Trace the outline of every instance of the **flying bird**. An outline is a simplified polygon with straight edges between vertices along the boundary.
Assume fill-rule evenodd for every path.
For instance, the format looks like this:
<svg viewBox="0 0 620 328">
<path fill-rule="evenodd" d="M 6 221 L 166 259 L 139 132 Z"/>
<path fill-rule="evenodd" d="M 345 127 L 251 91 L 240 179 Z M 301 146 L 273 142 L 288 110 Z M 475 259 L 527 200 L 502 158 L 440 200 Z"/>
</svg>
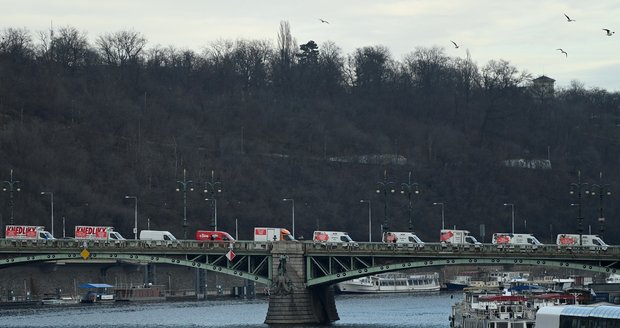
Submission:
<svg viewBox="0 0 620 328">
<path fill-rule="evenodd" d="M 450 40 L 454 45 L 455 48 L 459 48 L 460 46 L 455 42 L 451 40 Z"/>
<path fill-rule="evenodd" d="M 561 48 L 556 49 L 558 50 L 562 53 L 565 54 L 566 58 L 567 56 L 567 52 L 566 52 Z"/>
<path fill-rule="evenodd" d="M 571 19 L 568 15 L 564 14 L 564 15 L 566 18 L 568 22 L 573 22 L 576 20 Z"/>
<path fill-rule="evenodd" d="M 605 31 L 607 36 L 611 36 L 616 32 L 612 31 L 608 30 L 610 29 L 601 29 Z"/>
<path fill-rule="evenodd" d="M 319 20 L 323 23 L 329 24 L 329 22 L 323 19 L 319 18 Z"/>
</svg>

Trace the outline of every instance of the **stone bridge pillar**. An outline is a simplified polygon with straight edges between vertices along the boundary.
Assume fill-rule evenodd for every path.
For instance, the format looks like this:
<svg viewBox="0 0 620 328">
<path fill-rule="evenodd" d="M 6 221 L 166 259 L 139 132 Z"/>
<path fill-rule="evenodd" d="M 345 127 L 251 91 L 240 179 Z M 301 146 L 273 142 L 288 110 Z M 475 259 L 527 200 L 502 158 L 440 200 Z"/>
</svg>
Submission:
<svg viewBox="0 0 620 328">
<path fill-rule="evenodd" d="M 305 284 L 306 280 L 306 262 L 304 256 L 303 244 L 292 242 L 275 242 L 272 249 L 273 263 L 272 269 L 273 282 L 270 288 L 269 305 L 265 324 L 322 324 L 331 322 L 339 319 L 335 304 L 333 286 L 324 286 L 307 288 Z"/>
</svg>

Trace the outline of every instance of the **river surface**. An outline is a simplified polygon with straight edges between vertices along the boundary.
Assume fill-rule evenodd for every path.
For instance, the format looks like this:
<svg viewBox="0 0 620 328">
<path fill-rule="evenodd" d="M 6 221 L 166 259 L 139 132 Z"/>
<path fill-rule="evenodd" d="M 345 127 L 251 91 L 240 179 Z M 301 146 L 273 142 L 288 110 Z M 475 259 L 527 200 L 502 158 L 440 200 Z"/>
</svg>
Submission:
<svg viewBox="0 0 620 328">
<path fill-rule="evenodd" d="M 128 327 L 132 328 L 207 327 L 247 328 L 254 327 L 268 327 L 264 322 L 268 306 L 267 299 L 246 300 L 237 299 L 185 302 L 93 304 L 66 307 L 60 306 L 43 306 L 31 308 L 11 309 L 0 309 L 1 327 L 74 327 L 89 328 Z M 330 327 L 353 328 L 380 327 L 394 328 L 399 327 L 432 328 L 442 328 L 449 327 L 448 318 L 452 304 L 463 299 L 460 293 L 438 293 L 434 294 L 344 295 L 336 295 L 336 304 L 340 319 Z"/>
</svg>

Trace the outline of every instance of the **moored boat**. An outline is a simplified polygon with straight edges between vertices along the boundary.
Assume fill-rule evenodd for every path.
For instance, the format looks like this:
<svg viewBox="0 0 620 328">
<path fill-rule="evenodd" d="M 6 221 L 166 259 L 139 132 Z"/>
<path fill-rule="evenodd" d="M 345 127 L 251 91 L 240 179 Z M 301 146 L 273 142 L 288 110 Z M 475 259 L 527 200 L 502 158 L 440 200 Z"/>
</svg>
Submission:
<svg viewBox="0 0 620 328">
<path fill-rule="evenodd" d="M 61 305 L 76 304 L 80 302 L 80 300 L 76 298 L 70 297 L 48 297 L 41 299 L 41 304 L 44 305 Z"/>
<path fill-rule="evenodd" d="M 457 275 L 452 279 L 447 282 L 446 283 L 446 289 L 450 291 L 457 291 L 462 290 L 470 285 L 471 279 L 472 277 L 469 275 Z"/>
<path fill-rule="evenodd" d="M 431 292 L 436 292 L 440 290 L 439 273 L 408 274 L 402 273 L 383 273 L 354 279 L 343 282 L 337 284 L 337 290 L 343 293 L 392 293 Z"/>
<path fill-rule="evenodd" d="M 555 293 L 533 294 L 504 294 L 498 291 L 490 292 L 487 290 L 471 290 L 467 287 L 464 300 L 455 304 L 452 308 L 452 313 L 450 317 L 450 327 L 457 328 L 531 328 L 535 326 L 537 312 L 541 307 L 564 305 L 587 301 L 587 296 L 583 294 Z"/>
<path fill-rule="evenodd" d="M 87 283 L 79 286 L 79 288 L 90 289 L 85 295 L 83 295 L 80 301 L 82 303 L 112 302 L 114 301 L 114 294 L 108 292 L 109 289 L 113 288 L 113 286 L 108 284 L 100 283 Z"/>
<path fill-rule="evenodd" d="M 551 307 L 543 307 L 538 311 L 536 321 L 536 327 L 552 328 L 571 327 L 620 327 L 620 306 L 603 304 L 601 305 L 585 306 L 575 305 Z"/>
</svg>

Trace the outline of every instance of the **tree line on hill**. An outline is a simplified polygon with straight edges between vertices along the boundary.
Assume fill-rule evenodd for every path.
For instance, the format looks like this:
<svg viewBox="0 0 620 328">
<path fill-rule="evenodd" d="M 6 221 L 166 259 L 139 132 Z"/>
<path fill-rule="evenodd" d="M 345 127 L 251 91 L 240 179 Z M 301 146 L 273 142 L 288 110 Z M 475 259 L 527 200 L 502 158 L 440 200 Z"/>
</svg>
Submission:
<svg viewBox="0 0 620 328">
<path fill-rule="evenodd" d="M 583 216 L 582 232 L 603 233 L 604 239 L 620 244 L 615 189 L 618 184 L 620 94 L 596 88 L 587 89 L 577 81 L 551 92 L 532 83 L 532 75 L 501 59 L 478 65 L 468 52 L 465 57 L 450 57 L 440 47 L 419 47 L 397 61 L 384 46 L 364 46 L 347 55 L 333 42 L 296 41 L 287 22 L 281 22 L 276 45 L 267 40 L 219 40 L 198 51 L 159 46 L 147 47 L 147 38 L 137 31 L 123 30 L 98 36 L 93 43 L 74 26 L 34 34 L 24 28 L 7 28 L 0 32 L 0 179 L 7 188 L 11 168 L 21 190 L 13 193 L 13 207 L 7 191 L 2 194 L 0 218 L 7 225 L 13 208 L 13 223 L 50 225 L 50 199 L 40 191 L 54 192 L 54 228 L 58 237 L 65 221 L 67 237 L 75 224 L 110 225 L 132 238 L 134 202 L 124 196 L 137 196 L 139 228 L 163 229 L 191 239 L 195 230 L 213 226 L 216 206 L 218 229 L 234 233 L 238 226 L 239 239 L 251 239 L 253 226 L 292 227 L 292 204 L 282 198 L 295 199 L 296 235 L 308 239 L 315 229 L 348 231 L 355 240 L 368 240 L 368 204 L 359 200 L 371 200 L 373 240 L 378 242 L 381 225 L 400 231 L 409 229 L 409 220 L 422 240 L 437 241 L 441 224 L 441 209 L 432 203 L 444 203 L 445 226 L 468 229 L 488 242 L 492 233 L 511 231 L 511 211 L 503 203 L 515 204 L 515 231 L 533 233 L 548 243 L 560 232 L 578 232 L 578 210 Z M 548 160 L 552 165 L 544 170 L 515 167 L 504 162 L 518 158 L 527 161 Z M 408 192 L 400 193 L 409 183 L 421 191 L 412 195 L 410 212 Z M 390 186 L 388 194 L 375 192 L 382 182 Z M 599 225 L 601 207 L 606 225 Z M 215 181 L 222 191 L 212 193 Z"/>
</svg>

